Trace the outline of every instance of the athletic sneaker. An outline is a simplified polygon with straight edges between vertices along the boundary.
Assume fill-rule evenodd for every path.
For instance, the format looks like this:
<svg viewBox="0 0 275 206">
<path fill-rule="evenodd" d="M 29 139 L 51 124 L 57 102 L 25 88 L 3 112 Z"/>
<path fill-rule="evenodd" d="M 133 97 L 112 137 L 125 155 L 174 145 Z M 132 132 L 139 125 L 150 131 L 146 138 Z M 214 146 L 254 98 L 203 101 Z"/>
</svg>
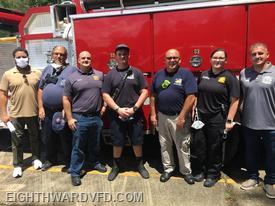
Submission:
<svg viewBox="0 0 275 206">
<path fill-rule="evenodd" d="M 249 179 L 247 180 L 241 184 L 240 188 L 244 190 L 248 190 L 253 189 L 259 185 L 259 182 L 257 180 L 253 179 Z"/>
<path fill-rule="evenodd" d="M 36 170 L 41 169 L 42 165 L 42 163 L 39 159 L 35 159 L 32 164 L 33 164 L 33 168 Z"/>
<path fill-rule="evenodd" d="M 264 187 L 265 193 L 268 198 L 275 199 L 275 184 L 271 185 L 272 184 L 265 184 Z"/>
<path fill-rule="evenodd" d="M 13 176 L 14 178 L 18 178 L 22 176 L 22 168 L 20 167 L 15 167 L 13 171 Z"/>
</svg>

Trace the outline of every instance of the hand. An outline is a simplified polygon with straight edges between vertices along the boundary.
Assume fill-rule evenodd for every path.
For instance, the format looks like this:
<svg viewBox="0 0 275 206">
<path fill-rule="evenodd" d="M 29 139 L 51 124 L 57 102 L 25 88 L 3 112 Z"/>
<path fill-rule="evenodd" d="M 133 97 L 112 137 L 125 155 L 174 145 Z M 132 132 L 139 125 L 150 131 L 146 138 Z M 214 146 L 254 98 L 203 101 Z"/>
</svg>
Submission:
<svg viewBox="0 0 275 206">
<path fill-rule="evenodd" d="M 105 114 L 106 110 L 106 108 L 108 107 L 104 106 L 101 108 L 100 115 L 101 117 Z"/>
<path fill-rule="evenodd" d="M 128 108 L 119 108 L 117 112 L 118 112 L 118 114 L 121 118 L 126 119 L 130 117 L 131 115 L 130 109 Z"/>
<path fill-rule="evenodd" d="M 39 117 L 41 121 L 42 119 L 42 122 L 45 118 L 45 111 L 43 107 L 42 107 L 40 108 L 39 109 Z"/>
<path fill-rule="evenodd" d="M 225 132 L 228 132 L 233 128 L 234 124 L 233 122 L 230 123 L 226 122 L 225 125 Z"/>
<path fill-rule="evenodd" d="M 77 129 L 76 124 L 77 120 L 72 118 L 73 119 L 68 120 L 68 125 L 71 130 L 75 131 Z"/>
<path fill-rule="evenodd" d="M 10 118 L 9 115 L 5 114 L 4 113 L 1 117 L 1 120 L 6 124 L 9 120 L 10 122 Z"/>
<path fill-rule="evenodd" d="M 156 115 L 150 115 L 150 120 L 151 122 L 155 129 L 157 126 L 157 119 Z"/>
<path fill-rule="evenodd" d="M 176 123 L 177 130 L 178 129 L 180 129 L 184 127 L 185 123 L 185 118 L 178 116 Z"/>
</svg>

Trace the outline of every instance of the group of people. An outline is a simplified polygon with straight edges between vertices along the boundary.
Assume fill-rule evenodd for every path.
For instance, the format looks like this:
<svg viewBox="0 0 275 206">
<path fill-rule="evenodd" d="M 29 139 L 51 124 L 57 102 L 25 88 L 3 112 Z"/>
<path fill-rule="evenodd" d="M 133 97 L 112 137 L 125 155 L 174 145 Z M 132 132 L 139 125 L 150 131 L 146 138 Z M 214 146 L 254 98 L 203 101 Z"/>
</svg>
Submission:
<svg viewBox="0 0 275 206">
<path fill-rule="evenodd" d="M 107 111 L 109 119 L 113 146 L 113 165 L 108 177 L 109 182 L 114 180 L 121 170 L 121 157 L 126 138 L 128 135 L 134 152 L 137 170 L 144 179 L 149 178 L 149 173 L 144 166 L 142 149 L 143 139 L 143 124 L 144 118 L 142 106 L 148 95 L 148 85 L 141 71 L 134 67 L 129 65 L 130 49 L 126 44 L 118 44 L 115 50 L 116 67 L 110 71 L 104 76 L 102 72 L 92 67 L 92 55 L 87 51 L 82 51 L 78 58 L 79 68 L 71 66 L 66 63 L 67 51 L 63 46 L 55 46 L 52 51 L 52 63 L 45 68 L 42 73 L 29 65 L 29 58 L 27 50 L 20 48 L 15 49 L 13 53 L 16 66 L 4 73 L 0 84 L 1 118 L 4 123 L 11 121 L 16 129 L 11 136 L 14 168 L 13 177 L 22 177 L 23 157 L 22 140 L 26 124 L 29 134 L 34 168 L 45 171 L 57 162 L 57 150 L 61 147 L 64 155 L 66 171 L 71 174 L 71 181 L 74 186 L 81 185 L 83 170 L 87 165 L 101 172 L 107 172 L 106 167 L 100 163 L 100 137 L 103 124 L 101 117 Z M 179 162 L 179 170 L 187 184 L 204 181 L 203 186 L 208 187 L 214 186 L 221 176 L 222 158 L 222 136 L 233 128 L 235 115 L 239 107 L 241 111 L 241 120 L 245 142 L 245 155 L 249 179 L 240 185 L 242 189 L 247 190 L 259 185 L 259 154 L 261 150 L 260 146 L 264 145 L 266 153 L 265 164 L 266 175 L 264 188 L 267 196 L 275 199 L 275 67 L 268 60 L 269 54 L 267 46 L 262 43 L 254 43 L 250 48 L 252 66 L 241 71 L 239 80 L 224 67 L 227 61 L 227 52 L 223 49 L 215 49 L 210 56 L 211 68 L 200 75 L 197 80 L 190 71 L 180 66 L 181 62 L 180 52 L 176 49 L 169 49 L 165 54 L 165 68 L 160 70 L 155 74 L 151 85 L 150 106 L 150 120 L 153 126 L 158 126 L 159 141 L 161 148 L 162 163 L 164 171 L 159 178 L 162 183 L 168 181 L 176 168 L 173 151 L 173 145 L 175 145 Z M 42 137 L 45 155 L 43 165 L 40 160 L 40 154 L 38 132 L 38 119 L 42 120 Z M 61 114 L 61 118 L 66 118 L 67 124 L 58 131 L 54 128 L 55 117 L 57 113 Z M 10 113 L 7 113 L 8 92 L 10 92 Z"/>
</svg>

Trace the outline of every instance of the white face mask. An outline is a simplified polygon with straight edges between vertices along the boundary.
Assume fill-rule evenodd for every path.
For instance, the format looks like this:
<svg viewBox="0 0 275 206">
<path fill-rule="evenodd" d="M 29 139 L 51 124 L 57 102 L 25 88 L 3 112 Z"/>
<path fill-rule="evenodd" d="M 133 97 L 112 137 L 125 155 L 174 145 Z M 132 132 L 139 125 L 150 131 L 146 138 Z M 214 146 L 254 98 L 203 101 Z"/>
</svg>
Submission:
<svg viewBox="0 0 275 206">
<path fill-rule="evenodd" d="M 26 58 L 22 57 L 20 58 L 15 58 L 16 64 L 18 67 L 22 68 L 26 68 L 29 64 L 29 59 L 27 56 Z"/>
<path fill-rule="evenodd" d="M 57 70 L 62 69 L 62 65 L 56 64 L 57 63 L 52 63 L 51 65 L 53 68 Z"/>
</svg>

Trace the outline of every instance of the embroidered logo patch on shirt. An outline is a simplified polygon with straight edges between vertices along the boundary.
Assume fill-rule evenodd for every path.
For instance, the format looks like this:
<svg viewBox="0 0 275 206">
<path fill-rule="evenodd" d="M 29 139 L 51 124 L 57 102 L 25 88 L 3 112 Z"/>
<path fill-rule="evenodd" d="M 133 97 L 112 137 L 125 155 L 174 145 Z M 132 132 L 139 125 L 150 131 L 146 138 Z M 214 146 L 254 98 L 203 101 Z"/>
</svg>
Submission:
<svg viewBox="0 0 275 206">
<path fill-rule="evenodd" d="M 93 80 L 100 80 L 99 76 L 95 75 L 92 76 Z"/>
<path fill-rule="evenodd" d="M 180 78 L 176 78 L 174 82 L 174 85 L 181 86 L 182 86 L 182 79 Z"/>
<path fill-rule="evenodd" d="M 226 77 L 219 77 L 218 80 L 219 83 L 224 84 L 226 79 Z"/>
<path fill-rule="evenodd" d="M 272 82 L 272 77 L 270 76 L 264 76 L 262 80 L 262 83 L 267 84 L 271 84 Z"/>
</svg>

